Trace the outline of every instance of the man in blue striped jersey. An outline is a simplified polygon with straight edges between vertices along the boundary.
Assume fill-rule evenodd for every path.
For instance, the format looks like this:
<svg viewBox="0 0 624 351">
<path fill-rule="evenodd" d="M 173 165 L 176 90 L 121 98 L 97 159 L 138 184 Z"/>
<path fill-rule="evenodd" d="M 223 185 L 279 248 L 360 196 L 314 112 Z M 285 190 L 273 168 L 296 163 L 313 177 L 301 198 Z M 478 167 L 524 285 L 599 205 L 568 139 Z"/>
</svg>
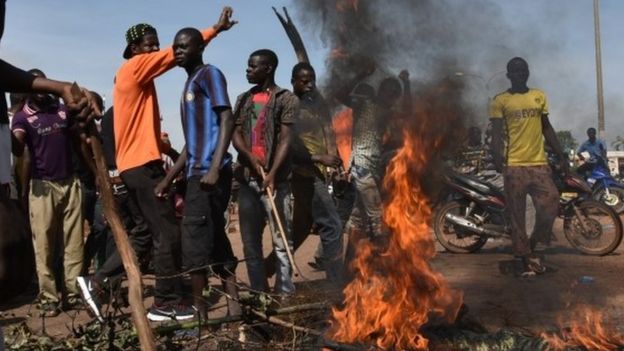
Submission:
<svg viewBox="0 0 624 351">
<path fill-rule="evenodd" d="M 232 111 L 227 92 L 225 78 L 219 69 L 209 64 L 204 64 L 202 57 L 205 46 L 200 32 L 194 28 L 184 28 L 176 34 L 173 45 L 176 64 L 186 70 L 188 78 L 183 91 L 181 103 L 181 111 L 182 123 L 186 144 L 178 160 L 162 182 L 155 188 L 156 196 L 165 196 L 167 186 L 184 167 L 187 179 L 187 188 L 182 223 L 182 256 L 184 270 L 191 270 L 191 276 L 193 303 L 202 319 L 206 319 L 206 305 L 201 293 L 206 284 L 206 270 L 210 267 L 223 280 L 226 291 L 236 299 L 237 291 L 234 283 L 236 262 L 230 242 L 226 235 L 224 213 L 229 202 L 232 178 L 231 155 L 227 152 L 234 126 Z M 228 300 L 230 314 L 240 314 L 240 308 L 234 300 Z"/>
</svg>

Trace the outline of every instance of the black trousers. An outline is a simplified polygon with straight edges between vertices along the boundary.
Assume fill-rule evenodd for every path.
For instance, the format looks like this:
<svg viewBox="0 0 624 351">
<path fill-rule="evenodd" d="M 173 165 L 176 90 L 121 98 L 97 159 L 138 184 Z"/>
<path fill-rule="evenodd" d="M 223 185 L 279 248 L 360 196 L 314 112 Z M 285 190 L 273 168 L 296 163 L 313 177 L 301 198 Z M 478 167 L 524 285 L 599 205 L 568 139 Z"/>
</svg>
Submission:
<svg viewBox="0 0 624 351">
<path fill-rule="evenodd" d="M 180 231 L 176 220 L 173 206 L 168 200 L 157 198 L 154 193 L 154 188 L 166 176 L 161 161 L 154 161 L 144 165 L 123 171 L 120 175 L 127 187 L 130 195 L 137 204 L 143 216 L 152 235 L 153 251 L 153 262 L 156 278 L 154 297 L 154 304 L 159 305 L 180 303 L 182 296 L 182 277 L 169 277 L 179 273 L 181 268 Z"/>
<path fill-rule="evenodd" d="M 122 185 L 121 190 L 115 193 L 114 196 L 118 211 L 129 238 L 131 245 L 139 259 L 148 254 L 152 246 L 152 236 L 134 198 L 130 196 L 126 187 Z M 94 245 L 106 255 L 106 259 L 98 269 L 95 274 L 95 279 L 101 284 L 107 282 L 109 286 L 114 286 L 118 283 L 125 272 L 121 258 L 116 246 L 109 226 L 104 224 L 99 215 L 95 220 L 94 229 Z"/>
</svg>

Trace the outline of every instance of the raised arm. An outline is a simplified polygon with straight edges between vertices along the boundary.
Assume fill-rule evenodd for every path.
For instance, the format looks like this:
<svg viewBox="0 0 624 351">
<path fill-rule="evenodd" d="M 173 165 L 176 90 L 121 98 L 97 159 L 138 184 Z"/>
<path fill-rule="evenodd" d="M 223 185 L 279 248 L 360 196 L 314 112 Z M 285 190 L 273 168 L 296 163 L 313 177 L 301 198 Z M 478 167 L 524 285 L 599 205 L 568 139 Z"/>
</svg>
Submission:
<svg viewBox="0 0 624 351">
<path fill-rule="evenodd" d="M 355 76 L 355 77 L 347 81 L 343 86 L 339 87 L 335 94 L 335 98 L 342 103 L 347 106 L 352 107 L 352 102 L 350 98 L 351 93 L 358 83 L 359 83 L 365 78 L 371 75 L 376 69 L 376 65 L 372 61 L 365 64 Z"/>
<path fill-rule="evenodd" d="M 143 83 L 147 83 L 166 72 L 175 66 L 175 60 L 173 48 L 170 46 L 162 50 L 134 56 L 130 59 L 134 68 L 134 75 L 138 82 Z M 238 22 L 231 19 L 233 11 L 231 7 L 224 7 L 216 24 L 202 31 L 203 40 L 206 45 L 222 31 L 226 31 L 233 27 Z"/>
</svg>

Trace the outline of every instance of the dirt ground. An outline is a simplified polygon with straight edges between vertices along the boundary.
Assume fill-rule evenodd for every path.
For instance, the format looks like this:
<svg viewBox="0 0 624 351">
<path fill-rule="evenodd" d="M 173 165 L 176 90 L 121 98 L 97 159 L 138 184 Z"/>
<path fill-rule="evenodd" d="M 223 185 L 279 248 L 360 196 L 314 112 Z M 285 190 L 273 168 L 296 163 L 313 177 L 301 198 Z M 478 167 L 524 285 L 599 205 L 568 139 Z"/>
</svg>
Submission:
<svg viewBox="0 0 624 351">
<path fill-rule="evenodd" d="M 583 303 L 602 311 L 622 328 L 624 324 L 624 285 L 622 281 L 624 276 L 624 246 L 620 246 L 615 253 L 604 257 L 594 257 L 582 255 L 571 248 L 563 236 L 560 220 L 557 220 L 554 231 L 558 240 L 550 247 L 539 251 L 544 255 L 548 269 L 546 274 L 528 280 L 516 277 L 513 273 L 515 262 L 511 254 L 510 242 L 505 240 L 491 241 L 480 252 L 473 254 L 450 254 L 438 245 L 438 254 L 432 263 L 435 268 L 443 273 L 452 287 L 462 291 L 470 315 L 492 331 L 509 327 L 526 329 L 536 332 L 554 327 L 562 320 L 565 325 L 568 314 Z M 35 290 L 19 298 L 1 304 L 0 326 L 6 331 L 12 325 L 25 321 L 35 333 L 41 333 L 44 327 L 47 334 L 57 339 L 67 335 L 72 322 L 76 325 L 89 321 L 91 317 L 84 311 L 70 311 L 53 318 L 47 318 L 43 322 L 33 304 Z M 323 273 L 312 269 L 307 263 L 311 261 L 319 240 L 317 236 L 311 235 L 296 253 L 296 261 L 307 281 L 300 277 L 295 278 L 299 286 L 314 287 L 323 277 Z M 230 228 L 230 237 L 236 254 L 239 258 L 243 257 L 237 222 L 235 217 Z M 237 269 L 237 276 L 243 282 L 247 281 L 245 265 L 241 263 Z M 220 308 L 211 314 L 211 319 L 224 315 L 224 308 Z M 265 253 L 270 250 L 269 234 L 265 233 Z M 153 276 L 146 276 L 145 283 L 148 287 L 153 284 Z M 579 281 L 584 275 L 594 278 L 590 283 Z M 152 298 L 148 296 L 144 301 L 146 307 L 150 306 Z M 221 300 L 216 306 L 223 306 L 225 301 Z"/>
</svg>

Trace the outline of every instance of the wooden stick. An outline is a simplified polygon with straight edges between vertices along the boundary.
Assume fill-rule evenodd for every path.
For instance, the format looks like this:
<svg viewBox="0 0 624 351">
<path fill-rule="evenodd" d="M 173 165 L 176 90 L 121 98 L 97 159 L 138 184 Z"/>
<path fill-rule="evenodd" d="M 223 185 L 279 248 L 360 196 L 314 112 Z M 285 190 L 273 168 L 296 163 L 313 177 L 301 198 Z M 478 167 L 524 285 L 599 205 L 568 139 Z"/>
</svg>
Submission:
<svg viewBox="0 0 624 351">
<path fill-rule="evenodd" d="M 107 170 L 106 162 L 103 154 L 102 147 L 95 124 L 92 121 L 87 124 L 87 132 L 90 138 L 90 143 L 96 167 L 96 176 L 103 205 L 103 212 L 112 230 L 116 246 L 120 254 L 122 262 L 126 272 L 128 281 L 128 297 L 131 309 L 131 313 L 134 325 L 137 330 L 142 351 L 154 351 L 156 348 L 153 333 L 147 318 L 145 309 L 143 305 L 143 292 L 142 288 L 141 275 L 135 253 L 130 244 L 129 239 L 117 210 Z M 70 89 L 75 98 L 80 99 L 83 93 L 75 82 Z"/>
<path fill-rule="evenodd" d="M 291 329 L 309 334 L 322 337 L 323 333 L 317 330 L 305 327 L 299 326 L 295 324 L 288 322 L 274 316 L 270 316 L 255 310 L 250 311 L 258 317 L 270 323 L 274 324 Z"/>
<path fill-rule="evenodd" d="M 283 7 L 284 17 L 277 11 L 275 7 L 272 7 L 275 13 L 283 27 L 295 51 L 296 57 L 297 55 L 298 62 L 302 62 L 309 63 L 309 59 L 304 45 L 301 37 L 296 27 L 292 21 L 285 7 Z"/>
<path fill-rule="evenodd" d="M 281 238 L 284 244 L 287 254 L 289 260 L 294 269 L 295 276 L 300 276 L 305 279 L 297 265 L 291 252 L 281 220 L 280 216 L 277 209 L 273 196 L 273 191 L 269 186 L 266 189 L 269 200 L 275 219 L 277 223 Z M 267 176 L 263 169 L 260 169 L 263 180 Z"/>
<path fill-rule="evenodd" d="M 324 310 L 329 308 L 325 303 L 311 303 L 310 304 L 306 304 L 286 307 L 268 311 L 260 317 L 266 320 L 269 317 L 275 315 L 280 315 L 313 310 Z M 165 325 L 157 327 L 153 330 L 158 334 L 163 334 L 183 329 L 187 330 L 197 328 L 200 324 L 198 320 L 184 323 Z M 226 323 L 231 323 L 241 321 L 245 319 L 245 315 L 241 315 L 227 316 L 220 318 L 202 320 L 201 325 L 206 326 L 220 325 Z"/>
</svg>

